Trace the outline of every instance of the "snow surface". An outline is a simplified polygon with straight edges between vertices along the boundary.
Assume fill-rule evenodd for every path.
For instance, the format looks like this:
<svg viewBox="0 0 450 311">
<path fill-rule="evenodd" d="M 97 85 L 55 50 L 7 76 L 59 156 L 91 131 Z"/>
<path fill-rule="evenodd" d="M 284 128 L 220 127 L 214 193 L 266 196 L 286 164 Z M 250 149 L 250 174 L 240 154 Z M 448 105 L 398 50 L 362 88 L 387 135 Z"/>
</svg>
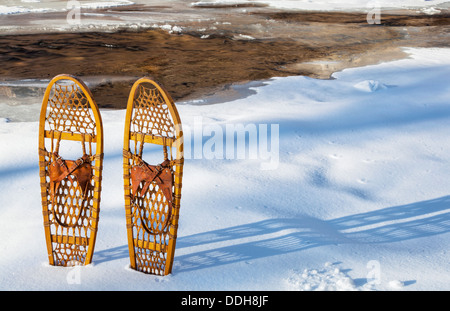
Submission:
<svg viewBox="0 0 450 311">
<path fill-rule="evenodd" d="M 353 10 L 366 10 L 374 8 L 403 8 L 407 9 L 414 8 L 420 8 L 433 6 L 448 2 L 448 0 L 432 0 L 428 1 L 424 0 L 348 0 L 346 1 L 338 0 L 260 0 L 207 0 L 203 1 L 193 1 L 192 6 L 218 5 L 223 4 L 228 5 L 233 4 L 258 3 L 265 4 L 271 7 L 281 9 L 320 10 L 318 11 Z"/>
<path fill-rule="evenodd" d="M 38 115 L 35 122 L 10 122 L 0 119 L 0 247 L 0 290 L 343 290 L 448 290 L 450 286 L 450 265 L 448 247 L 450 240 L 450 141 L 450 49 L 407 49 L 410 58 L 366 67 L 349 69 L 334 74 L 334 80 L 318 80 L 301 76 L 271 79 L 251 88 L 253 92 L 248 97 L 213 105 L 177 104 L 186 132 L 186 144 L 191 150 L 186 155 L 182 194 L 180 221 L 173 273 L 165 277 L 147 275 L 129 269 L 122 180 L 122 140 L 125 111 L 101 110 L 106 138 L 100 221 L 97 242 L 92 265 L 68 268 L 49 266 L 46 253 L 38 172 Z M 268 160 L 260 154 L 254 159 L 224 159 L 207 157 L 213 128 L 217 131 L 229 125 L 278 125 L 279 133 L 272 128 L 271 136 L 280 139 L 271 145 L 278 154 L 278 161 L 264 167 Z M 204 149 L 196 149 L 195 129 L 204 131 L 199 144 Z"/>
<path fill-rule="evenodd" d="M 117 6 L 134 4 L 134 2 L 127 0 L 98 1 L 58 0 L 9 0 L 7 1 L 2 1 L 0 8 L 0 15 L 29 13 L 45 13 L 50 12 L 71 10 L 75 7 L 79 7 L 83 9 L 89 9 L 113 7 Z"/>
<path fill-rule="evenodd" d="M 412 9 L 421 8 L 432 14 L 440 11 L 433 7 L 450 2 L 447 0 L 349 0 L 345 1 L 339 0 L 243 0 L 206 0 L 202 1 L 176 0 L 167 0 L 163 1 L 159 0 L 105 0 L 101 1 L 83 0 L 9 0 L 0 5 L 0 15 L 4 14 L 33 13 L 70 10 L 75 6 L 79 6 L 83 9 L 103 8 L 124 5 L 136 4 L 155 5 L 160 5 L 165 2 L 183 2 L 192 6 L 245 4 L 250 3 L 264 4 L 273 8 L 284 9 L 317 10 L 324 11 L 347 10 L 362 10 L 366 11 L 375 8 L 399 8 Z"/>
</svg>

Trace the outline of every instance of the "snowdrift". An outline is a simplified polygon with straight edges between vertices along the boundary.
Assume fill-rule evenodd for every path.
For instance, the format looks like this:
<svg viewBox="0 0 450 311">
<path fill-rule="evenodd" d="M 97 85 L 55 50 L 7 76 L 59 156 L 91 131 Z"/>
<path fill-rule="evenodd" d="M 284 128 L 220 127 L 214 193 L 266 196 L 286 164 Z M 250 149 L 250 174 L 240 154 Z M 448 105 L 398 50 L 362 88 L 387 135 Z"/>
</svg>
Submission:
<svg viewBox="0 0 450 311">
<path fill-rule="evenodd" d="M 0 122 L 0 273 L 0 290 L 190 290 L 443 290 L 448 290 L 450 282 L 448 245 L 450 241 L 450 143 L 448 138 L 450 133 L 450 49 L 407 49 L 410 58 L 335 73 L 332 80 L 317 80 L 305 77 L 274 78 L 249 87 L 253 91 L 248 97 L 217 104 L 178 103 L 178 109 L 186 131 L 185 141 L 191 151 L 186 153 L 178 239 L 173 273 L 166 277 L 147 275 L 129 269 L 122 178 L 122 142 L 125 111 L 101 110 L 106 138 L 100 220 L 93 265 L 67 268 L 49 266 L 46 255 L 39 184 L 37 143 L 38 115 L 35 122 L 11 122 L 4 117 Z M 231 125 L 245 129 L 245 152 L 239 155 L 239 136 L 227 137 L 226 127 Z M 226 149 L 217 149 L 229 138 L 235 149 L 227 155 Z M 252 138 L 251 131 L 256 131 L 257 140 Z M 36 105 L 40 105 L 41 98 L 36 98 Z"/>
</svg>

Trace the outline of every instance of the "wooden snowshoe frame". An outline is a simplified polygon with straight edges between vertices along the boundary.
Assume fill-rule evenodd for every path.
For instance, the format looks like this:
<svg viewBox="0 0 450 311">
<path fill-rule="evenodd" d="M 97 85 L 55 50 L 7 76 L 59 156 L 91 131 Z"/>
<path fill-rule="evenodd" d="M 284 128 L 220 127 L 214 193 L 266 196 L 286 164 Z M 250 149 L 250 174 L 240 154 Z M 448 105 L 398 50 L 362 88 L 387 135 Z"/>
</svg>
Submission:
<svg viewBox="0 0 450 311">
<path fill-rule="evenodd" d="M 149 78 L 142 78 L 135 82 L 130 92 L 127 107 L 125 123 L 123 161 L 125 209 L 129 251 L 131 268 L 146 273 L 158 275 L 171 274 L 176 243 L 181 194 L 183 167 L 184 163 L 183 152 L 183 135 L 180 118 L 172 98 L 161 85 Z M 142 157 L 144 145 L 151 144 L 163 146 L 164 160 L 154 165 L 148 165 Z M 148 168 L 147 172 L 156 172 L 155 169 L 164 170 L 165 175 L 159 181 L 153 180 L 150 184 L 142 182 L 136 183 L 132 170 L 144 167 Z M 166 183 L 161 182 L 165 177 Z M 171 192 L 172 198 L 167 196 Z"/>
<path fill-rule="evenodd" d="M 44 95 L 40 116 L 39 133 L 39 169 L 44 225 L 48 256 L 50 264 L 60 266 L 87 265 L 91 263 L 95 245 L 100 211 L 101 182 L 103 161 L 103 129 L 101 117 L 97 106 L 88 87 L 80 80 L 75 77 L 63 74 L 55 77 L 51 80 Z M 66 170 L 66 175 L 62 175 L 62 180 L 55 182 L 50 175 L 54 170 L 51 165 L 55 166 L 58 162 L 64 167 L 76 168 L 74 171 Z M 62 157 L 67 150 L 77 149 L 64 148 L 66 144 L 77 144 L 81 143 L 80 154 L 76 159 L 66 159 Z M 84 188 L 83 190 L 77 180 L 82 174 L 85 178 L 80 182 Z"/>
</svg>

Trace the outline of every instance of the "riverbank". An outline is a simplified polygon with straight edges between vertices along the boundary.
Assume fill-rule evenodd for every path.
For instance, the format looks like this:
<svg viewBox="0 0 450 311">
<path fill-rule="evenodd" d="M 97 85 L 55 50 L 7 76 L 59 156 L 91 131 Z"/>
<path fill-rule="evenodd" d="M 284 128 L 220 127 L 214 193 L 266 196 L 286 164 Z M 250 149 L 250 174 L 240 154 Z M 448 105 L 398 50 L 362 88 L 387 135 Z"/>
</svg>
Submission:
<svg viewBox="0 0 450 311">
<path fill-rule="evenodd" d="M 11 101 L 21 105 L 20 93 L 7 86 L 8 82 L 26 79 L 46 80 L 60 73 L 66 73 L 101 81 L 94 85 L 92 91 L 100 108 L 124 109 L 131 84 L 140 76 L 150 76 L 161 82 L 177 101 L 187 101 L 201 98 L 206 99 L 218 93 L 224 94 L 233 89 L 231 85 L 278 77 L 300 75 L 327 80 L 332 74 L 345 68 L 356 67 L 404 58 L 401 47 L 448 47 L 450 43 L 450 21 L 447 11 L 443 10 L 431 15 L 414 10 L 380 11 L 380 24 L 368 24 L 366 12 L 320 12 L 275 10 L 256 6 L 242 7 L 206 8 L 196 9 L 204 13 L 203 18 L 191 19 L 174 18 L 172 24 L 166 19 L 151 25 L 141 23 L 139 27 L 119 27 L 107 32 L 92 27 L 74 32 L 74 28 L 57 31 L 44 31 L 39 34 L 27 32 L 13 34 L 0 36 L 0 78 L 2 84 L 0 94 L 6 102 Z M 135 5 L 95 10 L 117 14 L 154 15 L 157 8 L 153 6 Z M 44 14 L 51 24 L 66 15 L 61 12 Z M 93 25 L 87 18 L 98 20 L 91 11 L 85 11 L 82 19 L 83 25 Z M 7 17 L 9 21 L 30 18 L 33 14 L 21 14 Z M 160 7 L 161 12 L 169 9 Z"/>
</svg>

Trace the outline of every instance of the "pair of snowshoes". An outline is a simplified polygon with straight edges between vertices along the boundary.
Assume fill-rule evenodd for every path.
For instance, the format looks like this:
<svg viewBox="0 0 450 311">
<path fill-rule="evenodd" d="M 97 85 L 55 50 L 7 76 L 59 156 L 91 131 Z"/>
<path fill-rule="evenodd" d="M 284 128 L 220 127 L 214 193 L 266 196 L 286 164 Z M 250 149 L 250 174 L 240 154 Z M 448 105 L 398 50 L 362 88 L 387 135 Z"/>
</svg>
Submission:
<svg viewBox="0 0 450 311">
<path fill-rule="evenodd" d="M 92 261 L 99 221 L 102 178 L 104 137 L 101 115 L 89 89 L 81 80 L 69 75 L 58 75 L 50 81 L 43 99 L 39 127 L 39 170 L 45 234 L 49 264 L 60 266 L 89 265 Z M 183 166 L 183 139 L 180 119 L 172 98 L 159 84 L 148 78 L 140 78 L 132 87 L 128 100 L 125 124 L 123 156 L 123 175 L 127 233 L 131 268 L 148 274 L 165 275 L 171 273 L 176 242 L 181 193 Z M 163 146 L 163 160 L 156 165 L 150 165 L 144 159 L 144 146 L 150 144 Z M 79 147 L 81 142 L 81 155 Z"/>
</svg>

